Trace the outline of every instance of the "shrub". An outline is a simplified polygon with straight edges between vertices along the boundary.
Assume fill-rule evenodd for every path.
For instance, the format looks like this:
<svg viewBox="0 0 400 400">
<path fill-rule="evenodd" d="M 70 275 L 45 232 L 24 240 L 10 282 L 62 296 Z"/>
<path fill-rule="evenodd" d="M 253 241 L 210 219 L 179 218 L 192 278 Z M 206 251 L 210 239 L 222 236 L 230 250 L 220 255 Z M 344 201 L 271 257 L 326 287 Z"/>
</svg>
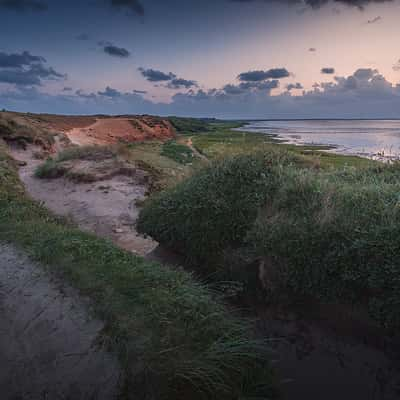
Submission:
<svg viewBox="0 0 400 400">
<path fill-rule="evenodd" d="M 173 140 L 172 140 L 163 144 L 162 148 L 161 155 L 169 158 L 181 164 L 187 164 L 193 162 L 193 154 L 192 150 L 188 147 L 182 144 L 180 144 Z"/>
<path fill-rule="evenodd" d="M 44 179 L 55 179 L 60 177 L 64 175 L 67 171 L 67 169 L 61 165 L 55 160 L 51 159 L 47 159 L 44 163 L 37 167 L 35 171 L 35 175 L 37 178 Z"/>
<path fill-rule="evenodd" d="M 93 161 L 102 160 L 115 157 L 117 153 L 117 149 L 104 146 L 95 146 L 79 146 L 73 147 L 66 149 L 58 154 L 57 161 L 61 162 L 65 161 L 74 160 L 88 160 Z"/>
<path fill-rule="evenodd" d="M 272 258 L 275 270 L 278 272 L 281 284 L 299 294 L 310 295 L 324 300 L 357 303 L 368 306 L 373 317 L 387 327 L 400 327 L 400 264 L 398 258 L 400 251 L 400 208 L 399 195 L 400 183 L 392 181 L 394 171 L 400 178 L 400 170 L 396 167 L 388 167 L 386 173 L 378 170 L 378 175 L 374 175 L 373 171 L 349 174 L 317 174 L 306 171 L 292 171 L 268 207 L 268 213 L 261 212 L 259 218 L 247 237 L 247 243 L 257 255 Z"/>
<path fill-rule="evenodd" d="M 189 257 L 192 262 L 217 264 L 226 249 L 242 245 L 246 233 L 256 219 L 259 208 L 279 185 L 281 166 L 292 163 L 295 158 L 286 153 L 278 152 L 272 152 L 267 155 L 263 154 L 238 156 L 232 159 L 218 161 L 211 166 L 202 170 L 191 178 L 179 184 L 169 191 L 162 193 L 147 204 L 140 214 L 137 227 L 140 232 L 150 235 L 158 241 L 178 250 Z"/>
</svg>

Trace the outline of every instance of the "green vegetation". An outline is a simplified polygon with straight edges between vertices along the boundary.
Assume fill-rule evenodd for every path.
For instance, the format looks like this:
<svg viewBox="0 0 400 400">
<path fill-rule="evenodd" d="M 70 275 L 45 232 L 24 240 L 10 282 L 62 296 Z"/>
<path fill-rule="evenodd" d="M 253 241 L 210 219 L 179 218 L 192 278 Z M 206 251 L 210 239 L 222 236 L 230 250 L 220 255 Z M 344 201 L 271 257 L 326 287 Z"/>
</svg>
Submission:
<svg viewBox="0 0 400 400">
<path fill-rule="evenodd" d="M 55 179 L 59 178 L 63 176 L 67 173 L 68 169 L 64 166 L 62 165 L 56 160 L 49 158 L 35 170 L 35 175 L 37 178 L 44 179 Z"/>
<path fill-rule="evenodd" d="M 202 132 L 206 132 L 210 131 L 210 128 L 208 120 L 204 120 L 192 118 L 187 118 L 169 117 L 168 119 L 178 133 L 183 134 L 197 133 Z"/>
<path fill-rule="evenodd" d="M 320 168 L 311 157 L 276 148 L 256 154 L 241 155 L 225 160 L 220 160 L 168 191 L 161 194 L 148 203 L 141 213 L 138 225 L 139 230 L 186 255 L 203 273 L 217 272 L 216 278 L 238 280 L 253 295 L 262 288 L 266 299 L 270 299 L 272 293 L 292 292 L 292 299 L 308 296 L 332 302 L 346 302 L 368 307 L 371 315 L 384 326 L 395 329 L 400 327 L 400 265 L 398 259 L 400 248 L 400 166 L 373 165 L 367 168 Z M 259 282 L 257 269 L 261 262 L 264 266 L 265 282 Z"/>
<path fill-rule="evenodd" d="M 4 140 L 8 142 L 14 142 L 24 147 L 28 144 L 35 144 L 40 145 L 44 148 L 47 148 L 53 144 L 54 144 L 54 135 L 46 130 L 39 127 L 26 124 L 12 113 L 4 112 L 0 112 L 0 140 Z"/>
<path fill-rule="evenodd" d="M 181 164 L 185 164 L 192 163 L 194 158 L 192 150 L 188 146 L 178 143 L 174 140 L 170 140 L 162 145 L 161 155 L 169 158 Z"/>
<path fill-rule="evenodd" d="M 242 125 L 236 122 L 223 122 L 210 125 L 211 132 L 205 133 L 200 133 L 192 137 L 193 144 L 198 151 L 206 156 L 210 159 L 217 159 L 222 157 L 253 153 L 256 151 L 263 151 L 268 152 L 274 149 L 282 149 L 289 150 L 297 154 L 312 157 L 316 166 L 324 168 L 350 166 L 361 167 L 373 165 L 373 161 L 363 158 L 355 156 L 348 156 L 326 152 L 330 147 L 318 146 L 297 146 L 282 143 L 273 136 L 257 133 L 236 131 L 231 129 Z"/>
<path fill-rule="evenodd" d="M 228 313 L 220 301 L 203 286 L 197 283 L 190 274 L 179 269 L 168 269 L 156 263 L 149 262 L 117 248 L 109 242 L 78 230 L 52 215 L 43 207 L 25 196 L 23 187 L 18 178 L 13 161 L 5 154 L 5 149 L 0 147 L 0 240 L 14 243 L 20 246 L 33 258 L 48 266 L 53 271 L 62 275 L 85 295 L 90 297 L 98 314 L 106 323 L 105 333 L 111 349 L 118 353 L 127 375 L 125 394 L 129 398 L 158 399 L 224 399 L 271 398 L 275 397 L 265 344 L 248 337 L 249 328 L 247 324 Z"/>
<path fill-rule="evenodd" d="M 41 179 L 54 179 L 65 176 L 72 180 L 89 182 L 95 180 L 95 174 L 99 169 L 108 170 L 109 174 L 115 171 L 122 171 L 124 167 L 123 163 L 119 161 L 118 156 L 122 151 L 122 147 L 116 146 L 112 147 L 90 146 L 84 146 L 80 147 L 71 147 L 61 152 L 54 158 L 49 158 L 35 170 L 35 176 Z M 75 161 L 78 160 L 89 161 L 93 163 L 92 168 L 77 169 L 68 161 Z M 105 161 L 110 161 L 105 164 L 101 164 Z"/>
<path fill-rule="evenodd" d="M 79 147 L 77 146 L 66 149 L 58 154 L 57 161 L 61 162 L 73 160 L 86 160 L 95 161 L 107 159 L 112 158 L 117 156 L 119 151 L 119 146 L 83 146 Z"/>
</svg>

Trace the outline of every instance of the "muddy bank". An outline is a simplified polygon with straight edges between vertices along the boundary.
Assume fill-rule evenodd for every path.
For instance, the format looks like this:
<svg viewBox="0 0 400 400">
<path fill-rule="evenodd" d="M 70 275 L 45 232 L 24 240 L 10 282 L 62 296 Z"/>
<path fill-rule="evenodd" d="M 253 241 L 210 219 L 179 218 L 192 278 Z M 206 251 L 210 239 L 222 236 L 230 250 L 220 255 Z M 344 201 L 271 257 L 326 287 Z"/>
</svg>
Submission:
<svg viewBox="0 0 400 400">
<path fill-rule="evenodd" d="M 32 400 L 51 399 L 57 400 L 72 399 L 76 400 L 99 399 L 109 400 L 117 398 L 121 372 L 116 358 L 101 348 L 99 338 L 103 328 L 103 322 L 90 317 L 90 304 L 79 298 L 76 292 L 57 279 L 51 277 L 38 265 L 30 261 L 25 255 L 8 245 L 0 244 L 0 382 L 1 398 L 5 400 L 17 399 Z"/>
<path fill-rule="evenodd" d="M 271 343 L 277 361 L 275 366 L 282 381 L 283 398 L 289 400 L 296 399 L 319 400 L 394 400 L 400 398 L 400 365 L 398 357 L 391 349 L 384 349 L 371 342 L 367 331 L 363 340 L 359 335 L 344 334 L 328 327 L 324 322 L 318 320 L 306 319 L 288 311 L 278 313 L 274 310 L 259 311 L 257 326 L 259 334 L 265 337 L 274 339 Z"/>
</svg>

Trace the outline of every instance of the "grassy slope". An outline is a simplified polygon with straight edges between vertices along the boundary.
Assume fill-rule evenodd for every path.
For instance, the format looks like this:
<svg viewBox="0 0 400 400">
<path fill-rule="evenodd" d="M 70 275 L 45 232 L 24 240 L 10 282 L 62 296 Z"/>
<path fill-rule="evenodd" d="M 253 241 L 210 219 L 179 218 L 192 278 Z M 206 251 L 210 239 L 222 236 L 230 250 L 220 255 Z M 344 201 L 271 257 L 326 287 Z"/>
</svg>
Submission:
<svg viewBox="0 0 400 400">
<path fill-rule="evenodd" d="M 92 299 L 97 313 L 106 323 L 106 333 L 112 349 L 118 352 L 121 361 L 127 372 L 127 383 L 125 394 L 129 397 L 148 399 L 158 398 L 167 399 L 185 398 L 198 399 L 236 399 L 257 394 L 272 395 L 271 375 L 266 361 L 268 357 L 264 344 L 252 341 L 248 336 L 247 325 L 228 314 L 223 305 L 210 294 L 207 289 L 195 282 L 191 275 L 181 270 L 167 269 L 155 263 L 151 263 L 117 248 L 110 243 L 78 230 L 52 215 L 45 209 L 28 198 L 17 176 L 15 167 L 0 142 L 0 240 L 15 243 L 24 249 L 29 255 L 62 275 L 83 293 Z"/>
</svg>

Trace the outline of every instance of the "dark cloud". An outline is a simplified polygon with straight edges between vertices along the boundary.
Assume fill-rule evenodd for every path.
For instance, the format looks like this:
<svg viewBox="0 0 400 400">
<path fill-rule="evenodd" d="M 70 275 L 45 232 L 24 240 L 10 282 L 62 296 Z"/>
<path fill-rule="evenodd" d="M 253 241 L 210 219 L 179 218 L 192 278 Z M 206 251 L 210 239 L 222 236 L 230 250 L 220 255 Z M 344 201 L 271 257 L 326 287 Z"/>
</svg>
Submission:
<svg viewBox="0 0 400 400">
<path fill-rule="evenodd" d="M 48 5 L 46 2 L 38 0 L 0 0 L 0 8 L 11 10 L 17 12 L 24 12 L 28 11 L 41 12 L 48 10 Z"/>
<path fill-rule="evenodd" d="M 141 95 L 149 93 L 147 91 L 139 90 L 133 90 L 134 95 L 135 94 L 139 94 Z"/>
<path fill-rule="evenodd" d="M 90 39 L 90 36 L 88 34 L 84 33 L 80 34 L 76 36 L 76 40 L 82 41 L 86 41 Z"/>
<path fill-rule="evenodd" d="M 327 4 L 331 2 L 333 3 L 337 3 L 358 8 L 361 10 L 365 8 L 368 4 L 377 3 L 392 2 L 395 0 L 230 0 L 228 1 L 239 3 L 250 3 L 263 2 L 274 1 L 275 3 L 296 4 L 309 6 L 309 7 L 314 9 L 318 9 Z"/>
<path fill-rule="evenodd" d="M 88 93 L 90 94 L 85 93 L 82 89 L 79 89 L 75 91 L 75 95 L 80 98 L 87 99 L 94 99 L 98 96 L 94 93 Z"/>
<path fill-rule="evenodd" d="M 318 50 L 316 48 L 312 47 L 310 47 L 309 50 L 309 52 L 315 52 Z"/>
<path fill-rule="evenodd" d="M 242 82 L 237 85 L 230 84 L 226 85 L 222 88 L 223 93 L 229 95 L 237 95 L 254 93 L 260 91 L 262 91 L 269 94 L 271 90 L 279 87 L 279 80 L 265 80 L 267 81 L 255 82 Z M 218 91 L 214 92 L 218 94 Z"/>
<path fill-rule="evenodd" d="M 99 42 L 99 45 L 103 47 L 103 51 L 107 54 L 114 57 L 124 58 L 128 58 L 131 54 L 127 49 L 119 47 L 107 42 Z"/>
<path fill-rule="evenodd" d="M 322 74 L 333 74 L 335 73 L 335 69 L 331 67 L 324 67 L 326 68 L 322 68 L 321 71 Z"/>
<path fill-rule="evenodd" d="M 69 92 L 73 90 L 71 87 L 64 87 L 63 90 L 63 92 Z"/>
<path fill-rule="evenodd" d="M 42 80 L 53 80 L 62 79 L 66 77 L 65 75 L 58 72 L 51 67 L 45 67 L 46 60 L 43 57 L 32 55 L 29 52 L 25 51 L 21 53 L 14 53 L 8 54 L 0 51 L 0 82 L 22 86 L 39 86 L 42 84 Z"/>
<path fill-rule="evenodd" d="M 373 24 L 378 22 L 382 20 L 382 17 L 380 16 L 378 16 L 372 19 L 367 21 L 367 24 Z"/>
<path fill-rule="evenodd" d="M 170 81 L 177 78 L 177 76 L 171 72 L 167 73 L 162 72 L 162 71 L 151 69 L 146 69 L 142 67 L 138 69 L 141 73 L 143 77 L 145 77 L 147 81 L 154 82 L 161 82 Z"/>
<path fill-rule="evenodd" d="M 397 72 L 400 71 L 400 59 L 393 65 L 392 69 L 393 67 L 393 70 Z"/>
<path fill-rule="evenodd" d="M 26 69 L 22 68 L 10 69 L 0 69 L 0 82 L 24 86 L 38 86 L 42 84 L 42 80 L 55 80 L 65 78 L 65 75 L 59 73 L 52 68 L 47 68 L 40 64 L 35 64 Z"/>
<path fill-rule="evenodd" d="M 128 12 L 130 14 L 136 14 L 142 16 L 144 15 L 144 8 L 140 0 L 108 0 L 111 6 L 117 9 Z"/>
<path fill-rule="evenodd" d="M 198 85 L 196 81 L 192 80 L 188 80 L 181 78 L 174 78 L 168 83 L 167 87 L 171 89 L 177 89 L 184 88 L 188 89 L 193 87 L 197 87 Z"/>
<path fill-rule="evenodd" d="M 294 89 L 303 89 L 303 86 L 299 83 L 298 82 L 294 84 L 290 84 L 286 85 L 286 89 L 289 91 L 290 91 Z"/>
<path fill-rule="evenodd" d="M 107 97 L 114 98 L 122 96 L 122 93 L 115 89 L 108 86 L 107 86 L 105 90 L 104 91 L 100 91 L 99 90 L 98 95 Z"/>
<path fill-rule="evenodd" d="M 237 78 L 243 82 L 256 82 L 263 81 L 267 79 L 279 79 L 289 77 L 290 75 L 286 68 L 275 68 L 266 71 L 260 70 L 250 71 L 239 74 Z"/>
<path fill-rule="evenodd" d="M 31 55 L 28 51 L 25 51 L 21 53 L 14 53 L 8 54 L 4 52 L 0 52 L 0 68 L 19 68 L 30 65 L 36 63 L 42 63 L 46 62 L 45 58 L 38 56 Z"/>
<path fill-rule="evenodd" d="M 198 87 L 197 82 L 193 80 L 189 80 L 179 77 L 175 74 L 171 72 L 166 73 L 158 70 L 150 69 L 146 69 L 141 67 L 137 69 L 142 73 L 142 75 L 147 81 L 155 83 L 160 82 L 165 82 L 166 84 L 161 86 L 171 89 L 175 90 L 180 89 L 188 89 Z"/>
</svg>

